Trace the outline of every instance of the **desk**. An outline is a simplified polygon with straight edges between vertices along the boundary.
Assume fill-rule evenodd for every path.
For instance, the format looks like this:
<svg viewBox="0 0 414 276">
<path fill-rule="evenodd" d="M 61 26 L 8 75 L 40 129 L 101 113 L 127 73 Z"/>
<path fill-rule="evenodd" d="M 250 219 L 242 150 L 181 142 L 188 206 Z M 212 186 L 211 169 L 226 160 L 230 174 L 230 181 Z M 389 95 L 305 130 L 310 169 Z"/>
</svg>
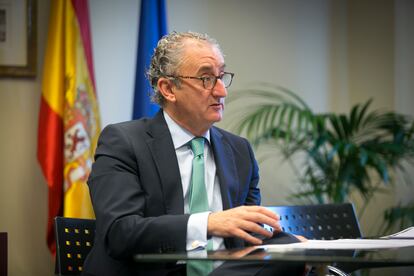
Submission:
<svg viewBox="0 0 414 276">
<path fill-rule="evenodd" d="M 413 266 L 414 272 L 414 247 L 407 247 L 395 249 L 365 250 L 318 250 L 312 249 L 292 250 L 280 252 L 269 252 L 262 250 L 255 250 L 253 246 L 238 250 L 227 250 L 209 251 L 207 255 L 203 252 L 195 253 L 189 252 L 161 254 L 138 254 L 133 257 L 136 262 L 168 262 L 182 260 L 197 260 L 248 261 L 271 262 L 305 262 L 310 265 L 322 268 L 328 265 L 335 265 L 339 264 L 349 272 L 362 268 L 366 268 L 398 266 Z M 325 270 L 321 269 L 321 276 Z"/>
</svg>

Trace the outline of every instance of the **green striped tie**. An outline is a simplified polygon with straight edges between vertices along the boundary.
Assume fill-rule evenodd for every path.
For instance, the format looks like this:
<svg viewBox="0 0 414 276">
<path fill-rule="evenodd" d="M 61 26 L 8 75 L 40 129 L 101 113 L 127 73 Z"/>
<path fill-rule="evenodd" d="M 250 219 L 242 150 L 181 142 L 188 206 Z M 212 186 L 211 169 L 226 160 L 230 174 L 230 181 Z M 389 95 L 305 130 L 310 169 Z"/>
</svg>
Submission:
<svg viewBox="0 0 414 276">
<path fill-rule="evenodd" d="M 204 178 L 204 143 L 205 139 L 202 137 L 195 137 L 191 142 L 191 148 L 193 152 L 194 156 L 192 164 L 192 174 L 189 193 L 189 206 L 191 214 L 196 213 L 208 211 L 209 209 L 207 193 Z M 211 261 L 188 261 L 187 264 L 187 276 L 200 276 L 207 275 L 213 270 L 213 265 Z M 210 240 L 207 245 L 207 250 L 212 250 L 212 243 Z"/>
</svg>

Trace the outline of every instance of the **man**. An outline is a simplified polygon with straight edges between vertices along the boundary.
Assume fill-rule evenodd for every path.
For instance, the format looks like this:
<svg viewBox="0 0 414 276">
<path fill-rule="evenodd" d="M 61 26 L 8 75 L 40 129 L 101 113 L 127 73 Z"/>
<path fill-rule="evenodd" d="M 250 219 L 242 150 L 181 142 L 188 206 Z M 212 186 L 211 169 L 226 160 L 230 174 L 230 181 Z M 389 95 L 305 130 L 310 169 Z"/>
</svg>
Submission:
<svg viewBox="0 0 414 276">
<path fill-rule="evenodd" d="M 277 215 L 260 206 L 260 192 L 257 186 L 259 178 L 257 164 L 250 146 L 246 140 L 213 126 L 222 119 L 227 87 L 232 83 L 233 73 L 226 72 L 223 55 L 218 44 L 208 36 L 195 33 L 174 33 L 161 38 L 154 53 L 148 75 L 155 94 L 153 98 L 162 108 L 155 117 L 112 125 L 104 129 L 99 140 L 92 172 L 88 182 L 96 217 L 96 241 L 84 265 L 85 273 L 93 275 L 185 275 L 187 270 L 198 269 L 191 261 L 186 269 L 185 264 L 167 263 L 143 265 L 132 260 L 133 255 L 139 253 L 164 253 L 187 250 L 235 248 L 251 244 L 255 245 L 262 244 L 262 239 L 270 238 L 274 235 L 259 225 L 266 224 L 280 232 Z M 216 264 L 207 271 L 221 276 L 234 272 L 237 276 L 246 271 L 251 275 L 264 271 L 262 265 L 244 263 L 241 271 L 235 263 L 226 262 L 222 265 Z M 302 271 L 302 267 L 294 267 L 290 270 L 284 266 L 283 273 Z M 202 168 L 201 178 L 193 175 Z M 195 207 L 204 201 L 205 207 Z M 197 155 L 195 147 L 200 147 Z M 205 184 L 196 185 L 200 181 Z"/>
</svg>

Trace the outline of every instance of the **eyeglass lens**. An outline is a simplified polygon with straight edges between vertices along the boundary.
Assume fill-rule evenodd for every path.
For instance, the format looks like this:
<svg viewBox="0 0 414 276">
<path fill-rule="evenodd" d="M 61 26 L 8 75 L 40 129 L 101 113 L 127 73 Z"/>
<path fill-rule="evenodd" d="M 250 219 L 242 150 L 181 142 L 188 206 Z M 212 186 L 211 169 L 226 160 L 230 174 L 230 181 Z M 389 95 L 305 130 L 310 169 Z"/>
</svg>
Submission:
<svg viewBox="0 0 414 276">
<path fill-rule="evenodd" d="M 224 73 L 221 79 L 225 87 L 227 88 L 231 85 L 232 79 L 232 74 L 226 73 Z"/>
<path fill-rule="evenodd" d="M 220 78 L 214 77 L 204 79 L 204 85 L 206 89 L 211 89 L 216 85 L 217 81 L 217 79 L 221 79 L 221 80 L 226 88 L 227 88 L 231 85 L 232 79 L 232 74 L 226 73 L 224 73 Z"/>
</svg>

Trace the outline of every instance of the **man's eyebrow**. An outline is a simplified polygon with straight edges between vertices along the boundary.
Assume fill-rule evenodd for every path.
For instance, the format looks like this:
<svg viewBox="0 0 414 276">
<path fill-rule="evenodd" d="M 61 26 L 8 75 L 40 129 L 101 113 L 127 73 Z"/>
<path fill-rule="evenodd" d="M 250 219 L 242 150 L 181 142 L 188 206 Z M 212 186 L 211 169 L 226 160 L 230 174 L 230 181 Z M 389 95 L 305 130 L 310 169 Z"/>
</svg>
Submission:
<svg viewBox="0 0 414 276">
<path fill-rule="evenodd" d="M 201 66 L 197 71 L 197 73 L 212 72 L 214 68 L 213 66 L 209 65 L 203 65 L 205 66 Z M 224 70 L 226 66 L 224 63 L 223 65 L 221 65 L 219 69 L 221 70 L 219 71 L 224 71 Z"/>
</svg>

